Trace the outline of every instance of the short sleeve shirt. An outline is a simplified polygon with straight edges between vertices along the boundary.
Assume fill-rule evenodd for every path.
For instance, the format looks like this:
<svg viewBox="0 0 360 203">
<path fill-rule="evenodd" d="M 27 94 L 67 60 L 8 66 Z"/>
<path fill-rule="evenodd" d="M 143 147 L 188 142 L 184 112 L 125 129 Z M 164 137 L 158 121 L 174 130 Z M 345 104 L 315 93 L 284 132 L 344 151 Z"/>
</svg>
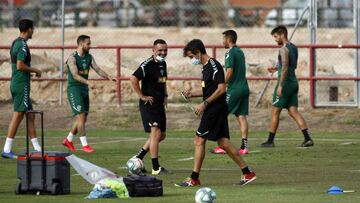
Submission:
<svg viewBox="0 0 360 203">
<path fill-rule="evenodd" d="M 30 85 L 30 73 L 27 73 L 17 70 L 17 61 L 23 61 L 26 65 L 30 67 L 31 65 L 31 58 L 30 51 L 26 42 L 25 39 L 18 37 L 18 38 L 14 40 L 11 46 L 10 53 L 11 59 L 12 73 L 11 86 L 26 85 Z"/>
<path fill-rule="evenodd" d="M 165 97 L 165 93 L 167 77 L 167 65 L 165 61 L 161 62 L 157 62 L 152 55 L 151 57 L 144 61 L 133 74 L 141 83 L 141 90 L 144 96 L 151 96 L 154 98 L 154 102 L 153 106 L 163 105 Z M 140 100 L 140 105 L 144 105 L 144 101 Z"/>
<path fill-rule="evenodd" d="M 216 60 L 212 58 L 210 58 L 207 64 L 203 66 L 202 75 L 202 82 L 203 100 L 205 100 L 211 96 L 216 90 L 218 86 L 218 84 L 221 84 L 225 83 L 225 78 L 224 71 L 220 63 Z M 210 104 L 209 104 L 205 110 L 202 118 L 204 119 L 213 117 L 217 115 L 219 110 L 226 110 L 227 105 L 226 102 L 226 94 L 223 94 L 218 98 Z"/>
</svg>

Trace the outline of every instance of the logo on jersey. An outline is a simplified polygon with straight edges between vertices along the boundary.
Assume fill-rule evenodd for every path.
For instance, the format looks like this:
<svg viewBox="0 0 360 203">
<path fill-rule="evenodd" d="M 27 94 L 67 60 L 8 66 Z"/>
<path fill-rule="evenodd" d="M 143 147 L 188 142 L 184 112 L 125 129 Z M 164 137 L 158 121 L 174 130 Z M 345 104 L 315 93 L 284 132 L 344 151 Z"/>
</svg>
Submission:
<svg viewBox="0 0 360 203">
<path fill-rule="evenodd" d="M 86 63 L 83 63 L 82 66 L 84 69 L 88 66 L 87 65 Z"/>
</svg>

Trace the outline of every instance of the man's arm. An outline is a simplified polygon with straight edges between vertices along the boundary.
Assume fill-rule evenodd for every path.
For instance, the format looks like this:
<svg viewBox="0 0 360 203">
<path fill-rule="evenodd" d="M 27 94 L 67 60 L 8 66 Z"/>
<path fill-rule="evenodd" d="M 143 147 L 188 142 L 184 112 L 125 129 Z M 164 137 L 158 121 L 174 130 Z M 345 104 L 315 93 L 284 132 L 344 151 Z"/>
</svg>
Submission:
<svg viewBox="0 0 360 203">
<path fill-rule="evenodd" d="M 233 74 L 233 68 L 232 67 L 228 67 L 226 70 L 225 81 L 225 83 L 228 83 L 231 78 Z"/>
<path fill-rule="evenodd" d="M 288 72 L 289 58 L 289 52 L 288 50 L 285 46 L 280 49 L 280 53 L 282 65 L 281 75 L 280 79 L 279 84 L 277 95 L 280 96 L 281 96 L 281 93 L 283 86 L 285 80 Z"/>
<path fill-rule="evenodd" d="M 226 85 L 225 83 L 221 83 L 219 84 L 218 84 L 217 88 L 213 94 L 211 95 L 206 100 L 209 104 L 215 101 L 226 92 Z"/>
<path fill-rule="evenodd" d="M 144 96 L 140 88 L 139 81 L 139 80 L 136 76 L 132 75 L 130 77 L 131 84 L 134 90 L 140 99 L 145 102 L 145 105 L 148 101 L 149 102 L 151 106 L 153 102 L 153 97 L 149 96 Z"/>
<path fill-rule="evenodd" d="M 113 81 L 116 81 L 116 79 L 109 75 L 99 67 L 96 63 L 95 59 L 93 57 L 92 60 L 91 66 L 94 71 L 99 75 L 104 78 L 106 78 Z"/>
<path fill-rule="evenodd" d="M 41 77 L 41 71 L 35 68 L 32 68 L 28 66 L 22 61 L 21 60 L 17 60 L 16 66 L 18 71 L 24 72 L 27 73 L 35 73 L 37 77 Z"/>
<path fill-rule="evenodd" d="M 213 94 L 204 101 L 198 105 L 195 109 L 195 114 L 200 115 L 205 111 L 207 105 L 215 101 L 216 100 L 226 92 L 226 84 L 224 83 L 219 83 L 217 87 L 217 88 Z"/>
<path fill-rule="evenodd" d="M 72 54 L 68 59 L 67 63 L 70 71 L 74 79 L 86 85 L 89 85 L 89 81 L 78 74 L 78 72 L 76 64 L 76 60 L 74 56 Z"/>
</svg>

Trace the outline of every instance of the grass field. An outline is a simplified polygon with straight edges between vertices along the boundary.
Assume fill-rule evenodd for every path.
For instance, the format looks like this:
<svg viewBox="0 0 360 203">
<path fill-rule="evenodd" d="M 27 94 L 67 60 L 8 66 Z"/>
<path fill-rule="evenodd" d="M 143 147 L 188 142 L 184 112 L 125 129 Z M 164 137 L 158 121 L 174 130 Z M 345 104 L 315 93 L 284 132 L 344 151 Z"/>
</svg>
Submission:
<svg viewBox="0 0 360 203">
<path fill-rule="evenodd" d="M 279 133 L 276 142 L 276 147 L 272 149 L 257 148 L 256 145 L 265 140 L 266 132 L 251 132 L 249 141 L 250 151 L 256 151 L 245 156 L 246 161 L 257 173 L 259 179 L 244 187 L 232 185 L 240 180 L 241 172 L 227 156 L 207 153 L 205 159 L 200 177 L 203 186 L 213 187 L 217 194 L 217 202 L 224 203 L 250 202 L 259 203 L 318 202 L 360 202 L 360 140 L 359 133 L 314 133 L 315 148 L 301 149 L 294 147 L 301 142 L 302 138 L 299 132 L 293 132 Z M 163 180 L 164 196 L 155 198 L 107 199 L 96 200 L 91 202 L 137 202 L 141 203 L 164 202 L 170 203 L 183 202 L 194 202 L 194 194 L 198 188 L 180 188 L 174 187 L 174 183 L 182 180 L 190 175 L 193 161 L 188 159 L 193 156 L 193 147 L 192 143 L 193 131 L 170 131 L 167 138 L 160 146 L 160 164 L 175 173 L 159 177 Z M 89 130 L 89 141 L 97 151 L 92 154 L 86 154 L 82 152 L 76 152 L 76 155 L 91 162 L 115 172 L 122 176 L 127 174 L 123 168 L 128 158 L 135 154 L 142 145 L 147 136 L 141 131 L 123 131 Z M 92 189 L 91 185 L 86 182 L 71 168 L 71 194 L 62 196 L 36 196 L 32 194 L 24 195 L 14 195 L 14 189 L 17 181 L 16 174 L 16 160 L 0 159 L 0 202 L 21 202 L 25 203 L 36 202 L 90 202 L 84 199 Z M 47 150 L 65 150 L 60 144 L 66 132 L 57 130 L 46 130 L 46 142 Z M 355 192 L 338 195 L 327 195 L 326 190 L 333 185 L 337 185 L 346 190 L 355 190 Z M 15 143 L 15 151 L 19 153 L 24 147 L 24 133 L 20 131 Z M 145 158 L 145 165 L 149 170 L 152 164 L 148 155 Z M 240 145 L 240 139 L 232 132 L 233 141 L 236 145 Z M 216 143 L 208 142 L 207 149 L 214 147 Z M 2 147 L 5 138 L 1 138 L 0 143 Z M 0 131 L 1 135 L 6 132 Z"/>
</svg>

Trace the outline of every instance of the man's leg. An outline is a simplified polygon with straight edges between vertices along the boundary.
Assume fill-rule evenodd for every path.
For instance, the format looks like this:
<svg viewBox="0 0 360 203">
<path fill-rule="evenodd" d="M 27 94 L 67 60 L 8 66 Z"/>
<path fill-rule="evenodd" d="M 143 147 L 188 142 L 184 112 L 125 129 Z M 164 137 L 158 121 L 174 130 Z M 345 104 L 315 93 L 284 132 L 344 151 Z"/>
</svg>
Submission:
<svg viewBox="0 0 360 203">
<path fill-rule="evenodd" d="M 243 177 L 240 183 L 241 185 L 245 185 L 255 180 L 256 179 L 256 175 L 255 172 L 251 171 L 244 160 L 241 157 L 239 153 L 235 147 L 230 141 L 228 138 L 222 138 L 218 140 L 218 144 L 223 148 L 232 160 L 241 168 L 243 175 Z"/>
<path fill-rule="evenodd" d="M 77 115 L 76 116 L 77 128 L 77 132 L 80 138 L 81 143 L 82 147 L 82 150 L 85 152 L 94 152 L 94 151 L 90 146 L 87 141 L 85 125 L 87 120 L 87 116 L 86 113 L 83 112 Z"/>
<path fill-rule="evenodd" d="M 161 170 L 161 168 L 158 159 L 159 143 L 161 139 L 161 131 L 159 127 L 151 127 L 151 130 L 149 140 L 150 140 L 149 145 L 150 156 L 152 161 L 152 168 L 153 166 L 152 173 L 154 175 L 158 175 L 158 171 L 159 173 Z"/>
<path fill-rule="evenodd" d="M 182 182 L 174 184 L 176 185 L 174 186 L 183 187 L 188 187 L 200 185 L 199 175 L 201 168 L 205 155 L 205 147 L 206 139 L 203 138 L 197 135 L 195 135 L 194 140 L 194 145 L 195 149 L 194 154 L 194 161 L 193 170 L 189 178 Z"/>
<path fill-rule="evenodd" d="M 282 109 L 274 106 L 272 107 L 271 118 L 271 122 L 269 127 L 269 131 L 268 140 L 260 145 L 262 147 L 274 147 L 274 141 L 275 135 L 277 131 L 279 124 L 279 120 L 280 114 Z"/>
<path fill-rule="evenodd" d="M 304 142 L 299 146 L 306 147 L 313 146 L 314 144 L 310 136 L 310 132 L 309 131 L 306 123 L 304 119 L 300 113 L 299 114 L 297 107 L 295 106 L 293 106 L 288 109 L 288 111 L 289 115 L 294 119 L 297 124 L 299 128 L 302 132 L 304 136 Z"/>
<path fill-rule="evenodd" d="M 241 135 L 242 139 L 242 143 L 240 149 L 240 154 L 244 154 L 248 153 L 248 145 L 247 147 L 248 142 L 247 137 L 248 139 L 248 127 L 247 116 L 246 116 L 241 115 L 237 117 L 237 118 L 240 128 Z"/>
<path fill-rule="evenodd" d="M 28 122 L 29 134 L 29 138 L 30 138 L 34 148 L 34 150 L 40 152 L 41 150 L 41 148 L 38 142 L 38 140 L 36 136 L 35 121 L 35 115 L 33 114 L 29 114 L 28 117 Z"/>
<path fill-rule="evenodd" d="M 12 118 L 9 125 L 6 140 L 3 148 L 2 155 L 5 158 L 16 158 L 16 156 L 12 151 L 12 145 L 18 128 L 23 118 L 25 113 L 23 112 L 13 112 Z M 7 156 L 8 155 L 10 156 Z"/>
</svg>

